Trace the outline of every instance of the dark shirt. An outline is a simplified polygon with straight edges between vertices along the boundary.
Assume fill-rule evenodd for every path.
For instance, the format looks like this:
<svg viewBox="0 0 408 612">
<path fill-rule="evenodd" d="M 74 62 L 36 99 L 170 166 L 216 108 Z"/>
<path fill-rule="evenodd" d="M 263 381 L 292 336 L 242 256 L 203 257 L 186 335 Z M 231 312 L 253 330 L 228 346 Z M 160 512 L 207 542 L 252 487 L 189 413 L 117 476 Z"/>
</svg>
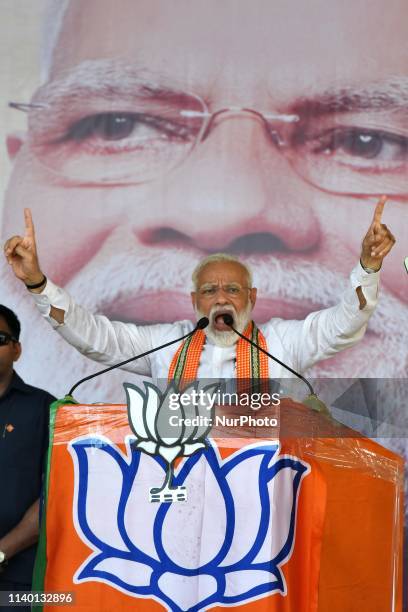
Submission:
<svg viewBox="0 0 408 612">
<path fill-rule="evenodd" d="M 28 385 L 15 373 L 7 390 L 0 398 L 0 537 L 2 537 L 18 524 L 25 513 L 40 495 L 45 455 L 48 444 L 49 405 L 56 399 L 46 391 Z M 31 583 L 36 546 L 32 546 L 12 557 L 0 576 L 0 580 L 12 580 L 24 583 Z"/>
</svg>

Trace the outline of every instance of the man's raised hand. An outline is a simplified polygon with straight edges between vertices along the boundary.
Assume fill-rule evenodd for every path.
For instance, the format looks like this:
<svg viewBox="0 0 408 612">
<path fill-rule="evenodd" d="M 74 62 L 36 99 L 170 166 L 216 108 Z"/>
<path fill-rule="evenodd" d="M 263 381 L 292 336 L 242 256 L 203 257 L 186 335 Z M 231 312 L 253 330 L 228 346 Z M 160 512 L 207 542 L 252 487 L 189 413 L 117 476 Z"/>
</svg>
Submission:
<svg viewBox="0 0 408 612">
<path fill-rule="evenodd" d="M 376 270 L 380 269 L 384 258 L 390 251 L 395 243 L 395 238 L 389 230 L 386 225 L 381 223 L 382 214 L 387 197 L 382 195 L 376 206 L 371 224 L 365 237 L 362 244 L 361 261 L 364 267 Z"/>
<path fill-rule="evenodd" d="M 40 283 L 44 278 L 39 265 L 35 237 L 35 230 L 30 209 L 24 209 L 25 225 L 25 231 L 23 236 L 16 235 L 7 240 L 4 246 L 5 257 L 12 268 L 16 277 L 21 280 L 27 285 L 34 285 Z"/>
</svg>

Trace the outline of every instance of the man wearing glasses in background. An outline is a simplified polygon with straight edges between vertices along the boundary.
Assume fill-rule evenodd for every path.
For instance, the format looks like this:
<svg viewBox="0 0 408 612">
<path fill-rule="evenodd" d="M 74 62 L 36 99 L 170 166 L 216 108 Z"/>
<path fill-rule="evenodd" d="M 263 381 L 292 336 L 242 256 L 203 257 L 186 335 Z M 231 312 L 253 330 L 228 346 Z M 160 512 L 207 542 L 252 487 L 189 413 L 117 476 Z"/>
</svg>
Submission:
<svg viewBox="0 0 408 612">
<path fill-rule="evenodd" d="M 0 303 L 0 485 L 1 489 L 0 502 L 0 591 L 11 591 L 30 590 L 35 556 L 35 544 L 38 538 L 39 526 L 39 500 L 45 456 L 48 444 L 48 423 L 49 405 L 56 399 L 45 391 L 25 384 L 14 370 L 14 364 L 19 358 L 21 353 L 20 334 L 20 324 L 16 314 Z M 12 609 L 6 606 L 1 609 Z"/>
</svg>

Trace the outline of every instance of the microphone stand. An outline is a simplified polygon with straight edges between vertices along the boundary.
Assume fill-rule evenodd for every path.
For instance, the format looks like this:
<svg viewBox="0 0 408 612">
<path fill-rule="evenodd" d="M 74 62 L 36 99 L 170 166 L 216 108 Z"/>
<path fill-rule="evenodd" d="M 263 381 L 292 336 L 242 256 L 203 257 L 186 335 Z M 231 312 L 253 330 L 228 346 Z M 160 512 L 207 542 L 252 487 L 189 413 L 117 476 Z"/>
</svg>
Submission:
<svg viewBox="0 0 408 612">
<path fill-rule="evenodd" d="M 306 378 L 286 364 L 284 363 L 247 337 L 239 332 L 238 330 L 233 327 L 233 320 L 232 316 L 228 314 L 224 314 L 223 317 L 224 323 L 230 327 L 237 335 L 259 350 L 273 360 L 300 379 L 306 384 L 309 390 L 309 395 L 303 400 L 303 404 L 314 410 L 330 416 L 330 412 L 324 402 L 316 394 L 311 384 Z"/>
<path fill-rule="evenodd" d="M 197 323 L 195 328 L 190 332 L 177 339 L 168 342 L 158 347 L 149 350 L 139 355 L 137 355 L 92 374 L 78 381 L 71 389 L 67 395 L 72 397 L 75 389 L 85 382 L 110 371 L 114 369 L 119 368 L 135 360 L 139 359 L 159 350 L 181 341 L 191 336 L 200 329 L 204 329 L 209 323 L 208 317 L 202 317 Z"/>
</svg>

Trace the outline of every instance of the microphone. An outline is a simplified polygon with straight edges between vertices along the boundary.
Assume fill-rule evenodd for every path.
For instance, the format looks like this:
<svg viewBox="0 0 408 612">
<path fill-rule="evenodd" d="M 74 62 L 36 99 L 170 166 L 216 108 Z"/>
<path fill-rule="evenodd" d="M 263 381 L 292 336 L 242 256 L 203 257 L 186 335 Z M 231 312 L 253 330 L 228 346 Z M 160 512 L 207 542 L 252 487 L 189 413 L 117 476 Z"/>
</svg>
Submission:
<svg viewBox="0 0 408 612">
<path fill-rule="evenodd" d="M 158 347 L 149 350 L 139 355 L 130 358 L 83 378 L 76 383 L 71 389 L 67 395 L 72 396 L 75 389 L 85 382 L 110 371 L 114 369 L 119 368 L 131 362 L 174 344 L 183 340 L 193 335 L 196 331 L 205 329 L 209 325 L 209 320 L 207 317 L 203 317 L 198 320 L 194 329 L 190 332 L 177 339 L 168 342 Z"/>
<path fill-rule="evenodd" d="M 233 327 L 233 318 L 231 314 L 225 312 L 222 316 L 224 323 L 228 326 L 240 337 L 269 357 L 304 382 L 308 386 L 309 394 L 302 403 L 313 409 L 313 410 L 327 414 L 330 414 L 329 410 L 323 402 L 319 399 L 311 384 L 306 378 L 286 364 L 284 363 L 247 337 L 239 332 L 238 330 Z"/>
<path fill-rule="evenodd" d="M 196 328 L 191 332 L 189 333 L 191 334 L 195 333 L 195 331 L 204 329 L 209 325 L 209 321 L 208 317 L 203 316 L 205 317 L 200 318 L 198 322 L 196 324 Z"/>
</svg>

